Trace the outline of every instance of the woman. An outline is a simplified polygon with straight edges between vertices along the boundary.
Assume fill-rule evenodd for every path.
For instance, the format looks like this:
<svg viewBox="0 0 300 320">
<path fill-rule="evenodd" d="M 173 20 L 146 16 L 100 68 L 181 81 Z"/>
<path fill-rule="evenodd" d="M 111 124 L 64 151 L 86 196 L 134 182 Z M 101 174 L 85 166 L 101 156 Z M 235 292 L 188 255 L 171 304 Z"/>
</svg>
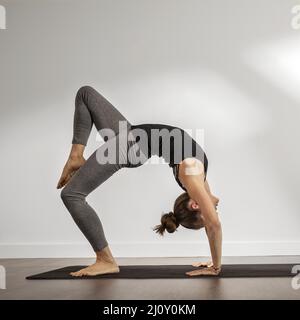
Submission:
<svg viewBox="0 0 300 320">
<path fill-rule="evenodd" d="M 120 271 L 118 266 L 109 248 L 101 222 L 97 214 L 87 202 L 85 197 L 121 168 L 133 168 L 141 165 L 154 154 L 164 158 L 173 170 L 174 177 L 179 185 L 185 192 L 176 199 L 173 212 L 161 215 L 161 224 L 154 227 L 154 231 L 163 236 L 165 230 L 172 234 L 180 225 L 190 229 L 198 229 L 205 227 L 211 251 L 212 262 L 192 264 L 193 266 L 204 267 L 186 273 L 191 276 L 200 275 L 218 275 L 221 269 L 221 253 L 222 235 L 221 226 L 216 209 L 219 200 L 211 192 L 206 177 L 208 163 L 205 153 L 197 143 L 181 129 L 163 124 L 152 124 L 132 125 L 114 106 L 92 87 L 84 86 L 78 90 L 75 101 L 72 146 L 69 156 L 57 185 L 57 189 L 64 187 L 61 192 L 63 202 L 78 226 L 92 246 L 96 255 L 96 262 L 88 267 L 72 273 L 73 276 L 92 276 L 109 273 L 116 273 Z M 86 161 L 83 154 L 93 123 L 105 141 Z M 164 137 L 161 133 L 169 133 L 175 131 L 183 139 L 175 141 L 176 135 L 169 138 L 169 143 L 163 144 Z M 107 154 L 109 150 L 114 150 L 116 154 L 108 158 L 116 161 L 107 161 Z M 182 147 L 190 145 L 188 153 Z M 120 130 L 120 123 L 124 124 Z M 182 142 L 178 148 L 178 141 Z M 157 135 L 152 135 L 154 131 Z"/>
</svg>

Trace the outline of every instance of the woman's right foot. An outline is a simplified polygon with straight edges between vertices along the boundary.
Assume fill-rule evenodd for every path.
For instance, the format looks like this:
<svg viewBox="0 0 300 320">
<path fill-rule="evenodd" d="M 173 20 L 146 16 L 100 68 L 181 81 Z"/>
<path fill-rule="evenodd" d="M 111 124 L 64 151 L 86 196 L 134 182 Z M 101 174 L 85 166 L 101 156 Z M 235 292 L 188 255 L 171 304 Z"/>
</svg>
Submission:
<svg viewBox="0 0 300 320">
<path fill-rule="evenodd" d="M 83 156 L 74 156 L 70 157 L 69 157 L 63 169 L 61 176 L 57 185 L 57 189 L 58 189 L 64 186 L 70 180 L 72 176 L 86 161 L 83 157 Z"/>
<path fill-rule="evenodd" d="M 100 261 L 98 260 L 93 264 L 87 267 L 75 272 L 71 272 L 70 274 L 75 277 L 89 276 L 93 276 L 112 273 L 119 273 L 120 271 L 118 265 L 115 263 L 108 262 L 104 261 Z"/>
</svg>

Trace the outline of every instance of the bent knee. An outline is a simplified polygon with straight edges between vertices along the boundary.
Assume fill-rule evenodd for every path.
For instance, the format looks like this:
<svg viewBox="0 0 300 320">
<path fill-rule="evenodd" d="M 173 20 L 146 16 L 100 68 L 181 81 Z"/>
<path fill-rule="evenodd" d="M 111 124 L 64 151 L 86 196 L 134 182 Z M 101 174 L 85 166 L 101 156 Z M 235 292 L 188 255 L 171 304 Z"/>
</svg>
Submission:
<svg viewBox="0 0 300 320">
<path fill-rule="evenodd" d="M 65 186 L 61 191 L 60 194 L 61 199 L 64 201 L 66 201 L 69 195 L 69 193 L 66 188 Z"/>
<path fill-rule="evenodd" d="M 80 87 L 77 92 L 77 96 L 83 95 L 87 93 L 90 93 L 96 90 L 92 87 L 88 85 L 83 85 L 85 86 Z"/>
<path fill-rule="evenodd" d="M 85 198 L 85 196 L 81 193 L 77 192 L 73 190 L 67 185 L 61 190 L 60 195 L 60 196 L 64 203 L 68 202 L 72 200 L 84 200 Z"/>
<path fill-rule="evenodd" d="M 66 186 L 61 190 L 60 195 L 60 196 L 63 202 L 68 202 L 70 199 L 75 198 L 76 198 L 76 193 L 74 193 L 71 189 Z"/>
<path fill-rule="evenodd" d="M 195 158 L 187 158 L 182 161 L 182 165 L 183 171 L 185 175 L 204 175 L 204 166 L 202 162 L 199 159 Z"/>
</svg>

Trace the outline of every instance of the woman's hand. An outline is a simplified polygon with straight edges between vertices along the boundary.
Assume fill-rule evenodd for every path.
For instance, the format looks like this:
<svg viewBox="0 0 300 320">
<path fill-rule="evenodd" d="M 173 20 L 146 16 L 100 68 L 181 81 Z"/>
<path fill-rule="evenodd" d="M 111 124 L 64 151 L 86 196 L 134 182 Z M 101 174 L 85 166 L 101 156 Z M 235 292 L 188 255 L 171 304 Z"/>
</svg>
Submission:
<svg viewBox="0 0 300 320">
<path fill-rule="evenodd" d="M 206 268 L 214 266 L 212 265 L 214 264 L 210 261 L 206 262 L 201 262 L 193 263 L 192 266 L 197 267 L 204 267 Z"/>
<path fill-rule="evenodd" d="M 205 187 L 204 180 L 204 169 L 200 170 L 198 174 L 197 174 L 196 170 L 193 170 L 194 166 L 190 161 L 184 161 L 192 158 L 187 158 L 180 164 L 181 170 L 181 176 L 179 177 L 182 181 L 188 193 L 189 197 L 195 201 L 198 205 L 201 213 L 201 216 L 204 221 L 205 228 L 207 235 L 209 243 L 211 254 L 212 261 L 215 266 L 221 266 L 222 250 L 222 230 L 221 223 L 212 200 L 209 193 Z M 195 271 L 201 273 L 206 271 L 200 271 Z M 191 171 L 194 174 L 190 174 Z M 207 272 L 209 268 L 206 268 Z"/>
<path fill-rule="evenodd" d="M 186 272 L 187 275 L 192 276 L 218 276 L 221 271 L 221 267 L 219 268 L 214 268 L 213 266 L 205 268 Z"/>
</svg>

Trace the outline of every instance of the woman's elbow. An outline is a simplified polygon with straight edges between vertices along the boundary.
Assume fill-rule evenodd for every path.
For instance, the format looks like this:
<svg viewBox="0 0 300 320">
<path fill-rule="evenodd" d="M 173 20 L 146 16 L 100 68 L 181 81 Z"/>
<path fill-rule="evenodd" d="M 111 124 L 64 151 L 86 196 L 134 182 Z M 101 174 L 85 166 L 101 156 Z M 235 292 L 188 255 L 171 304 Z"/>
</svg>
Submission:
<svg viewBox="0 0 300 320">
<path fill-rule="evenodd" d="M 215 219 L 217 220 L 212 221 L 207 225 L 207 229 L 211 232 L 216 233 L 220 231 L 221 231 L 222 228 L 221 223 L 219 219 Z"/>
</svg>

